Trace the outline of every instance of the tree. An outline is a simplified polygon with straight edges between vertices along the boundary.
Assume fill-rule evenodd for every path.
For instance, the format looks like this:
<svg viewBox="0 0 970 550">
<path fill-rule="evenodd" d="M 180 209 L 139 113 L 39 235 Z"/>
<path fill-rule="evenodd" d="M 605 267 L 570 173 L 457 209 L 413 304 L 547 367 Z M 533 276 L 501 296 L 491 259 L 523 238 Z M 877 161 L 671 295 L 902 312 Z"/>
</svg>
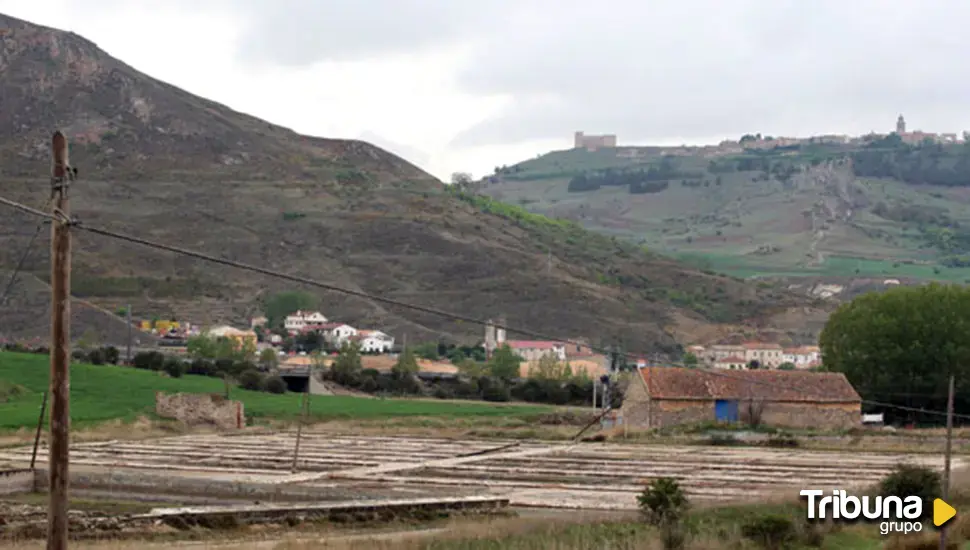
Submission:
<svg viewBox="0 0 970 550">
<path fill-rule="evenodd" d="M 391 373 L 397 378 L 402 378 L 412 376 L 418 373 L 420 369 L 416 359 L 410 349 L 404 348 L 399 356 L 397 362 L 392 366 Z"/>
<path fill-rule="evenodd" d="M 794 370 L 796 369 L 796 365 L 794 363 L 790 362 L 784 362 L 778 366 L 778 370 Z"/>
<path fill-rule="evenodd" d="M 351 386 L 356 385 L 360 378 L 360 374 L 362 370 L 362 364 L 360 356 L 360 348 L 358 344 L 354 343 L 348 343 L 342 347 L 339 355 L 330 368 L 333 379 L 338 383 Z"/>
<path fill-rule="evenodd" d="M 264 314 L 267 318 L 269 327 L 275 327 L 282 326 L 286 316 L 300 310 L 309 310 L 315 308 L 317 304 L 316 298 L 311 294 L 301 291 L 285 291 L 273 295 L 267 299 L 264 305 Z"/>
<path fill-rule="evenodd" d="M 243 371 L 239 377 L 239 385 L 244 389 L 252 391 L 262 391 L 264 388 L 264 378 L 261 373 L 254 369 Z"/>
<path fill-rule="evenodd" d="M 456 189 L 461 190 L 467 189 L 471 185 L 473 181 L 471 174 L 464 172 L 456 172 L 451 175 L 451 181 L 452 185 L 454 185 Z"/>
<path fill-rule="evenodd" d="M 484 375 L 485 375 L 487 368 L 485 364 L 474 360 L 470 358 L 465 358 L 455 365 L 459 372 L 464 375 L 473 378 L 479 378 Z"/>
<path fill-rule="evenodd" d="M 278 356 L 276 352 L 273 348 L 265 348 L 260 352 L 259 357 L 259 364 L 263 367 L 268 369 L 277 366 L 278 362 Z"/>
<path fill-rule="evenodd" d="M 691 352 L 687 352 L 683 358 L 683 362 L 686 367 L 691 368 L 697 367 L 699 360 L 695 354 Z"/>
<path fill-rule="evenodd" d="M 761 368 L 761 363 L 757 360 L 752 360 L 748 362 L 747 367 L 750 370 L 757 370 Z"/>
<path fill-rule="evenodd" d="M 529 377 L 539 380 L 544 380 L 563 381 L 568 378 L 565 373 L 566 365 L 559 361 L 557 357 L 551 354 L 547 354 L 542 356 L 538 362 L 529 368 Z"/>
<path fill-rule="evenodd" d="M 491 358 L 487 363 L 487 369 L 491 376 L 505 380 L 509 380 L 519 377 L 520 365 L 523 359 L 516 355 L 506 343 L 494 351 Z"/>
<path fill-rule="evenodd" d="M 918 287 L 897 287 L 881 293 L 865 294 L 842 306 L 831 315 L 819 338 L 825 370 L 843 373 L 863 397 L 911 407 L 941 410 L 945 409 L 949 376 L 956 376 L 957 411 L 966 406 L 966 395 L 970 388 L 970 294 L 970 288 L 954 285 L 932 284 Z M 926 416 L 926 420 L 940 421 L 937 417 Z M 920 420 L 917 415 L 909 420 Z"/>
</svg>

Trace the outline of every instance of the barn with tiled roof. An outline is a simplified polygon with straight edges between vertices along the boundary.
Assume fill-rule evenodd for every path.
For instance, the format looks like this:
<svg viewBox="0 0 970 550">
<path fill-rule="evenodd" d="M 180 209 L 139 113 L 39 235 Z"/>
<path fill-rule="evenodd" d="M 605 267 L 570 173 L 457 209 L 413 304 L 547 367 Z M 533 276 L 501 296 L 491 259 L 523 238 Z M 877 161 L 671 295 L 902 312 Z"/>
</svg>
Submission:
<svg viewBox="0 0 970 550">
<path fill-rule="evenodd" d="M 623 418 L 633 428 L 657 428 L 675 425 L 711 422 L 762 424 L 772 426 L 840 429 L 861 425 L 861 398 L 843 374 L 796 371 L 764 370 L 724 371 L 669 367 L 643 367 L 628 387 L 623 406 Z"/>
</svg>

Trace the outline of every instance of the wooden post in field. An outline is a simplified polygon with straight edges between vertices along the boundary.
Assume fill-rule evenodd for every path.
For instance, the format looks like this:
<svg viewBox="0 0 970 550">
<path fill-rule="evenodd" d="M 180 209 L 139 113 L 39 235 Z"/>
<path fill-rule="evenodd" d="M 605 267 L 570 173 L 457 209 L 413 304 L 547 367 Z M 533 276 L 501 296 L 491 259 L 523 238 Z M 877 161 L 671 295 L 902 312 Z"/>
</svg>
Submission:
<svg viewBox="0 0 970 550">
<path fill-rule="evenodd" d="M 51 340 L 50 363 L 50 394 L 52 399 L 50 423 L 49 470 L 49 501 L 47 550 L 67 550 L 68 529 L 69 436 L 70 426 L 69 402 L 70 318 L 70 292 L 71 246 L 68 190 L 76 172 L 69 165 L 67 140 L 62 132 L 56 131 L 52 138 L 51 200 L 53 214 L 51 248 Z"/>
<path fill-rule="evenodd" d="M 308 385 L 306 393 L 304 393 L 301 406 L 301 416 L 298 422 L 292 467 L 291 469 L 293 473 L 297 472 L 297 468 L 300 444 L 303 425 L 307 418 L 309 409 L 310 381 L 308 378 Z M 310 376 L 312 377 L 313 373 L 311 368 Z"/>
<path fill-rule="evenodd" d="M 47 404 L 49 394 L 49 390 L 44 392 L 35 435 L 35 438 L 30 465 L 30 469 L 34 471 L 36 458 L 39 445 L 39 441 L 43 425 Z"/>
<path fill-rule="evenodd" d="M 944 463 L 944 470 L 942 488 L 942 499 L 945 503 L 949 497 L 952 445 L 952 437 L 953 417 L 955 386 L 955 377 L 951 375 L 949 382 L 946 428 L 946 437 Z M 940 550 L 946 550 L 946 543 L 947 525 L 940 526 Z"/>
</svg>

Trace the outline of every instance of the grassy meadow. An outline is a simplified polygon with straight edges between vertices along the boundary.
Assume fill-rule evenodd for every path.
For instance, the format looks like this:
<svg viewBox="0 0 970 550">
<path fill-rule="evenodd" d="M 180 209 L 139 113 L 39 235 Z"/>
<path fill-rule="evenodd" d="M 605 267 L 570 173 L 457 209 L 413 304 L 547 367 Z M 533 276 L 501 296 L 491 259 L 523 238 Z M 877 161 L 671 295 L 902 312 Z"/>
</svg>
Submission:
<svg viewBox="0 0 970 550">
<path fill-rule="evenodd" d="M 74 427 L 88 426 L 109 421 L 132 421 L 140 417 L 153 415 L 155 392 L 224 393 L 224 383 L 219 379 L 188 375 L 181 378 L 170 378 L 160 373 L 110 365 L 71 364 L 71 416 Z M 481 402 L 440 401 L 424 399 L 385 399 L 349 396 L 314 396 L 310 403 L 310 416 L 317 421 L 359 419 L 364 420 L 399 419 L 403 417 L 444 417 L 457 419 L 523 417 L 536 416 L 552 409 L 545 406 L 492 404 Z M 49 378 L 49 357 L 41 355 L 0 352 L 0 430 L 9 431 L 36 425 L 38 412 Z M 243 401 L 247 415 L 257 420 L 284 420 L 299 416 L 302 394 L 295 393 L 280 395 L 248 391 L 232 387 L 230 398 Z"/>
</svg>

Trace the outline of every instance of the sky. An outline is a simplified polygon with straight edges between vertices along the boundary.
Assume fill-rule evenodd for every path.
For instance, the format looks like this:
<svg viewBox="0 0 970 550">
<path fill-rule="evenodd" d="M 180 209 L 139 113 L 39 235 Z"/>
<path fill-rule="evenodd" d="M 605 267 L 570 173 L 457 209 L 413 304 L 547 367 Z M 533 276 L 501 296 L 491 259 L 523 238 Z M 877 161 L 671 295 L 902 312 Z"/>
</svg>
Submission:
<svg viewBox="0 0 970 550">
<path fill-rule="evenodd" d="M 572 0 L 209 0 L 48 0 L 0 0 L 0 13 L 82 34 L 112 55 L 150 75 L 226 105 L 313 136 L 364 139 L 392 151 L 447 181 L 455 171 L 484 177 L 495 168 L 572 146 L 573 131 L 617 134 L 619 145 L 668 145 L 713 143 L 751 133 L 782 136 L 893 131 L 897 115 L 904 114 L 911 130 L 958 133 L 970 127 L 965 88 L 970 84 L 970 64 L 963 62 L 963 26 L 970 16 L 970 2 L 955 0 L 601 0 L 596 2 Z"/>
</svg>

